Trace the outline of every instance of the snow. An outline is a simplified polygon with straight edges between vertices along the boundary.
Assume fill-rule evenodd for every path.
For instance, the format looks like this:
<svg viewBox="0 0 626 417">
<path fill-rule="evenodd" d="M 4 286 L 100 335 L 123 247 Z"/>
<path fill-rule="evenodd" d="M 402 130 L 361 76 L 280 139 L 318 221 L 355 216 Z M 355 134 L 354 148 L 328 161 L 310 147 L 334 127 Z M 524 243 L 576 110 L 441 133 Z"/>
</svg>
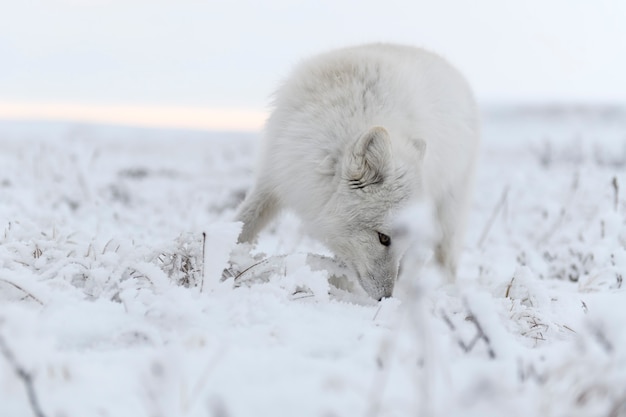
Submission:
<svg viewBox="0 0 626 417">
<path fill-rule="evenodd" d="M 485 113 L 484 141 L 465 249 L 456 285 L 444 284 L 427 251 L 410 252 L 394 298 L 372 302 L 324 247 L 301 234 L 298 218 L 287 213 L 264 232 L 256 248 L 234 244 L 241 224 L 232 222 L 233 212 L 252 182 L 259 134 L 157 130 L 66 124 L 0 122 L 0 416 L 367 416 L 567 416 L 626 415 L 626 248 L 626 113 L 613 109 L 493 109 Z M 428 242 L 432 237 L 422 208 L 415 208 L 412 232 Z"/>
</svg>

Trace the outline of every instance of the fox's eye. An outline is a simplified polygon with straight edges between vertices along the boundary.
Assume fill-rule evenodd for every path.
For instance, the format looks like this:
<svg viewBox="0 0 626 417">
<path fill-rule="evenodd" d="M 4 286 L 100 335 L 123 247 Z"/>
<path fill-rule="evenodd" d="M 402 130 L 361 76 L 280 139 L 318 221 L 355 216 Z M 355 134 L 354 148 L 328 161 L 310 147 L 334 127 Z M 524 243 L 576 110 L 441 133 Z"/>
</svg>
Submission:
<svg viewBox="0 0 626 417">
<path fill-rule="evenodd" d="M 381 233 L 379 231 L 378 235 L 380 243 L 384 246 L 389 246 L 391 242 L 391 240 L 389 236 Z"/>
</svg>

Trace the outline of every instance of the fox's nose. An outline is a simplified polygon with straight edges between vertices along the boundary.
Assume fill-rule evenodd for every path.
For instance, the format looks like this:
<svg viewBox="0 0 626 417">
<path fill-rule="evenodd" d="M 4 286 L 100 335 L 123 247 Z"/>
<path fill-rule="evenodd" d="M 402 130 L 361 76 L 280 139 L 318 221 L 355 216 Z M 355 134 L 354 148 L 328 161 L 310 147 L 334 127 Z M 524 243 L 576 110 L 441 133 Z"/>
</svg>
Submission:
<svg viewBox="0 0 626 417">
<path fill-rule="evenodd" d="M 379 302 L 386 298 L 388 298 L 392 297 L 393 289 L 392 287 L 391 289 L 385 290 L 383 294 L 378 300 Z"/>
</svg>

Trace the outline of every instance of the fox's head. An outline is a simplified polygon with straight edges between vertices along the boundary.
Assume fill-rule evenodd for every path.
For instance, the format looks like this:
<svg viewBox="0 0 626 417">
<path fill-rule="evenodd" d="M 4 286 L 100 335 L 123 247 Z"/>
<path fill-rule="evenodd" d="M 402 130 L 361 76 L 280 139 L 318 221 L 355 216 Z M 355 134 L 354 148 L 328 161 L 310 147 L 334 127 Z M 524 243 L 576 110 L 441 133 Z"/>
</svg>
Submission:
<svg viewBox="0 0 626 417">
<path fill-rule="evenodd" d="M 393 227 L 393 218 L 398 212 L 416 193 L 420 186 L 420 169 L 425 150 L 425 143 L 421 140 L 407 140 L 400 149 L 393 149 L 388 130 L 377 126 L 371 128 L 350 145 L 340 161 L 333 161 L 337 166 L 333 171 L 340 176 L 336 191 L 320 213 L 313 232 L 333 251 L 338 258 L 345 262 L 355 271 L 361 285 L 370 296 L 377 300 L 391 296 L 398 273 L 400 259 L 406 248 L 397 237 Z"/>
</svg>

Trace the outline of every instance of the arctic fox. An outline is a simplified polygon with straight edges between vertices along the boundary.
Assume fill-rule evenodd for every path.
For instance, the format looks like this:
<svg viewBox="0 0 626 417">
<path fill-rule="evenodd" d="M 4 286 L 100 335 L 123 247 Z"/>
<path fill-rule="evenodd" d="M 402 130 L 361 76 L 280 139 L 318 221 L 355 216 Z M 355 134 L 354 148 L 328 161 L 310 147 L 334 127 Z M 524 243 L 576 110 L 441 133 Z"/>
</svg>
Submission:
<svg viewBox="0 0 626 417">
<path fill-rule="evenodd" d="M 467 213 L 479 137 L 477 107 L 467 82 L 450 64 L 435 54 L 414 47 L 386 44 L 372 44 L 331 51 L 302 62 L 275 93 L 274 109 L 265 126 L 265 142 L 255 185 L 238 210 L 237 219 L 244 224 L 238 242 L 252 242 L 263 227 L 283 208 L 291 209 L 299 215 L 307 232 L 320 240 L 353 270 L 364 290 L 375 300 L 392 296 L 403 248 L 394 245 L 393 220 L 399 209 L 415 199 L 427 199 L 434 204 L 440 239 L 434 250 L 438 262 L 452 280 L 455 275 Z"/>
</svg>

